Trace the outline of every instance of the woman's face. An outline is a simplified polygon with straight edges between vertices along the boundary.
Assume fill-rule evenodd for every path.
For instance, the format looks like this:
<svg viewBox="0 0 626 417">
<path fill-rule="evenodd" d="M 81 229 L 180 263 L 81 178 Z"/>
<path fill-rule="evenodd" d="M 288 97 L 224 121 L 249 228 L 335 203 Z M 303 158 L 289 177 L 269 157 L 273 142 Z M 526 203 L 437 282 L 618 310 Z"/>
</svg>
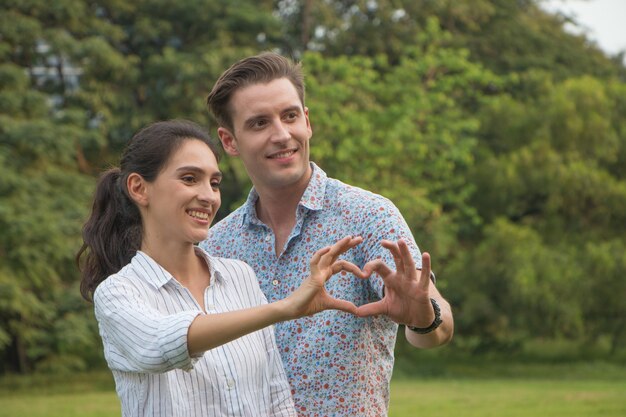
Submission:
<svg viewBox="0 0 626 417">
<path fill-rule="evenodd" d="M 142 212 L 144 227 L 144 238 L 154 238 L 168 242 L 178 241 L 196 243 L 205 239 L 209 228 L 221 204 L 221 199 L 219 187 L 222 177 L 216 158 L 211 150 L 204 142 L 194 139 L 184 141 L 171 157 L 158 175 L 153 183 L 145 183 L 146 191 L 146 203 Z"/>
</svg>

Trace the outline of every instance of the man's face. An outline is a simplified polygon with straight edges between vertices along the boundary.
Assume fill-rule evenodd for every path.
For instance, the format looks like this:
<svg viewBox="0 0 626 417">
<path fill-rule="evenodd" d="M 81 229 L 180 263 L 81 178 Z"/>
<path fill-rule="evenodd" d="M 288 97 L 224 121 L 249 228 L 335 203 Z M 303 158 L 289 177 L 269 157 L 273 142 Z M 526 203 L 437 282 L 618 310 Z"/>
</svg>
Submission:
<svg viewBox="0 0 626 417">
<path fill-rule="evenodd" d="M 260 83 L 251 85 L 236 91 L 229 102 L 232 118 L 232 131 L 221 126 L 218 130 L 218 134 L 227 153 L 241 158 L 254 185 L 259 190 L 298 189 L 303 191 L 308 183 L 311 173 L 309 161 L 309 141 L 313 133 L 308 118 L 308 109 L 304 108 L 295 88 L 287 78 L 280 78 L 266 84 Z"/>
</svg>

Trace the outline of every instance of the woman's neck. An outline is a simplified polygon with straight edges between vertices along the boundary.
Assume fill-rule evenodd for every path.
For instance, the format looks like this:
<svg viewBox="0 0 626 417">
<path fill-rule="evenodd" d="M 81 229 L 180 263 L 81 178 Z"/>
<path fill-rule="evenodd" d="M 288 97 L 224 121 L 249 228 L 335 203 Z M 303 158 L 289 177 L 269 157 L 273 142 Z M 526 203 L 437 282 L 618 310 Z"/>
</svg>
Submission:
<svg viewBox="0 0 626 417">
<path fill-rule="evenodd" d="M 198 256 L 194 245 L 190 243 L 186 244 L 175 244 L 162 241 L 155 245 L 143 240 L 141 247 L 141 251 L 145 253 L 176 278 L 176 280 L 185 286 L 196 278 L 201 276 L 204 269 L 202 263 L 206 264 L 204 260 Z"/>
</svg>

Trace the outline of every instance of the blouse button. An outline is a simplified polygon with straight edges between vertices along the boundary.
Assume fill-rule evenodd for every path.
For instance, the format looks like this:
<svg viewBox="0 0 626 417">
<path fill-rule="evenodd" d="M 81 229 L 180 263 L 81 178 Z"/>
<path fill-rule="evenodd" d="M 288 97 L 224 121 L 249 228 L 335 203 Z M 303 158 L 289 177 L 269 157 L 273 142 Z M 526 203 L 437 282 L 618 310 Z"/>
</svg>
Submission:
<svg viewBox="0 0 626 417">
<path fill-rule="evenodd" d="M 275 286 L 279 284 L 279 281 L 276 279 L 275 278 L 272 282 L 273 285 Z"/>
</svg>

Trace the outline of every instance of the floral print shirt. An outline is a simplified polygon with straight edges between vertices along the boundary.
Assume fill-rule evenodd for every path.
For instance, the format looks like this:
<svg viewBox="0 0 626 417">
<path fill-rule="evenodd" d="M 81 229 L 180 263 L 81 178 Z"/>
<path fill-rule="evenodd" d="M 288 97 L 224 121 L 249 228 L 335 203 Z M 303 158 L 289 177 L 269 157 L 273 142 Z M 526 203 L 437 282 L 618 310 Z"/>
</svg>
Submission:
<svg viewBox="0 0 626 417">
<path fill-rule="evenodd" d="M 258 195 L 253 188 L 244 204 L 210 229 L 209 238 L 199 245 L 215 256 L 239 259 L 251 265 L 255 271 L 261 288 L 269 302 L 283 299 L 296 289 L 308 275 L 310 258 L 318 250 L 348 235 L 363 236 L 364 242 L 345 253 L 342 258 L 362 267 L 370 260 L 380 257 L 394 270 L 395 265 L 389 252 L 379 244 L 382 239 L 395 241 L 401 238 L 408 242 L 417 267 L 421 269 L 421 255 L 408 226 L 397 208 L 386 198 L 328 177 L 319 167 L 311 163 L 313 170 L 310 182 L 297 208 L 296 223 L 279 255 L 275 253 L 273 231 L 258 219 L 255 208 Z M 275 328 L 277 341 L 299 416 L 311 417 L 334 416 L 364 416 L 379 417 L 388 415 L 389 387 L 394 360 L 393 354 L 398 325 L 386 317 L 360 318 L 341 311 L 330 310 L 312 316 L 277 324 Z M 379 300 L 382 295 L 383 280 L 376 274 L 365 280 L 343 272 L 330 278 L 326 286 L 330 295 L 360 305 Z"/>
</svg>

